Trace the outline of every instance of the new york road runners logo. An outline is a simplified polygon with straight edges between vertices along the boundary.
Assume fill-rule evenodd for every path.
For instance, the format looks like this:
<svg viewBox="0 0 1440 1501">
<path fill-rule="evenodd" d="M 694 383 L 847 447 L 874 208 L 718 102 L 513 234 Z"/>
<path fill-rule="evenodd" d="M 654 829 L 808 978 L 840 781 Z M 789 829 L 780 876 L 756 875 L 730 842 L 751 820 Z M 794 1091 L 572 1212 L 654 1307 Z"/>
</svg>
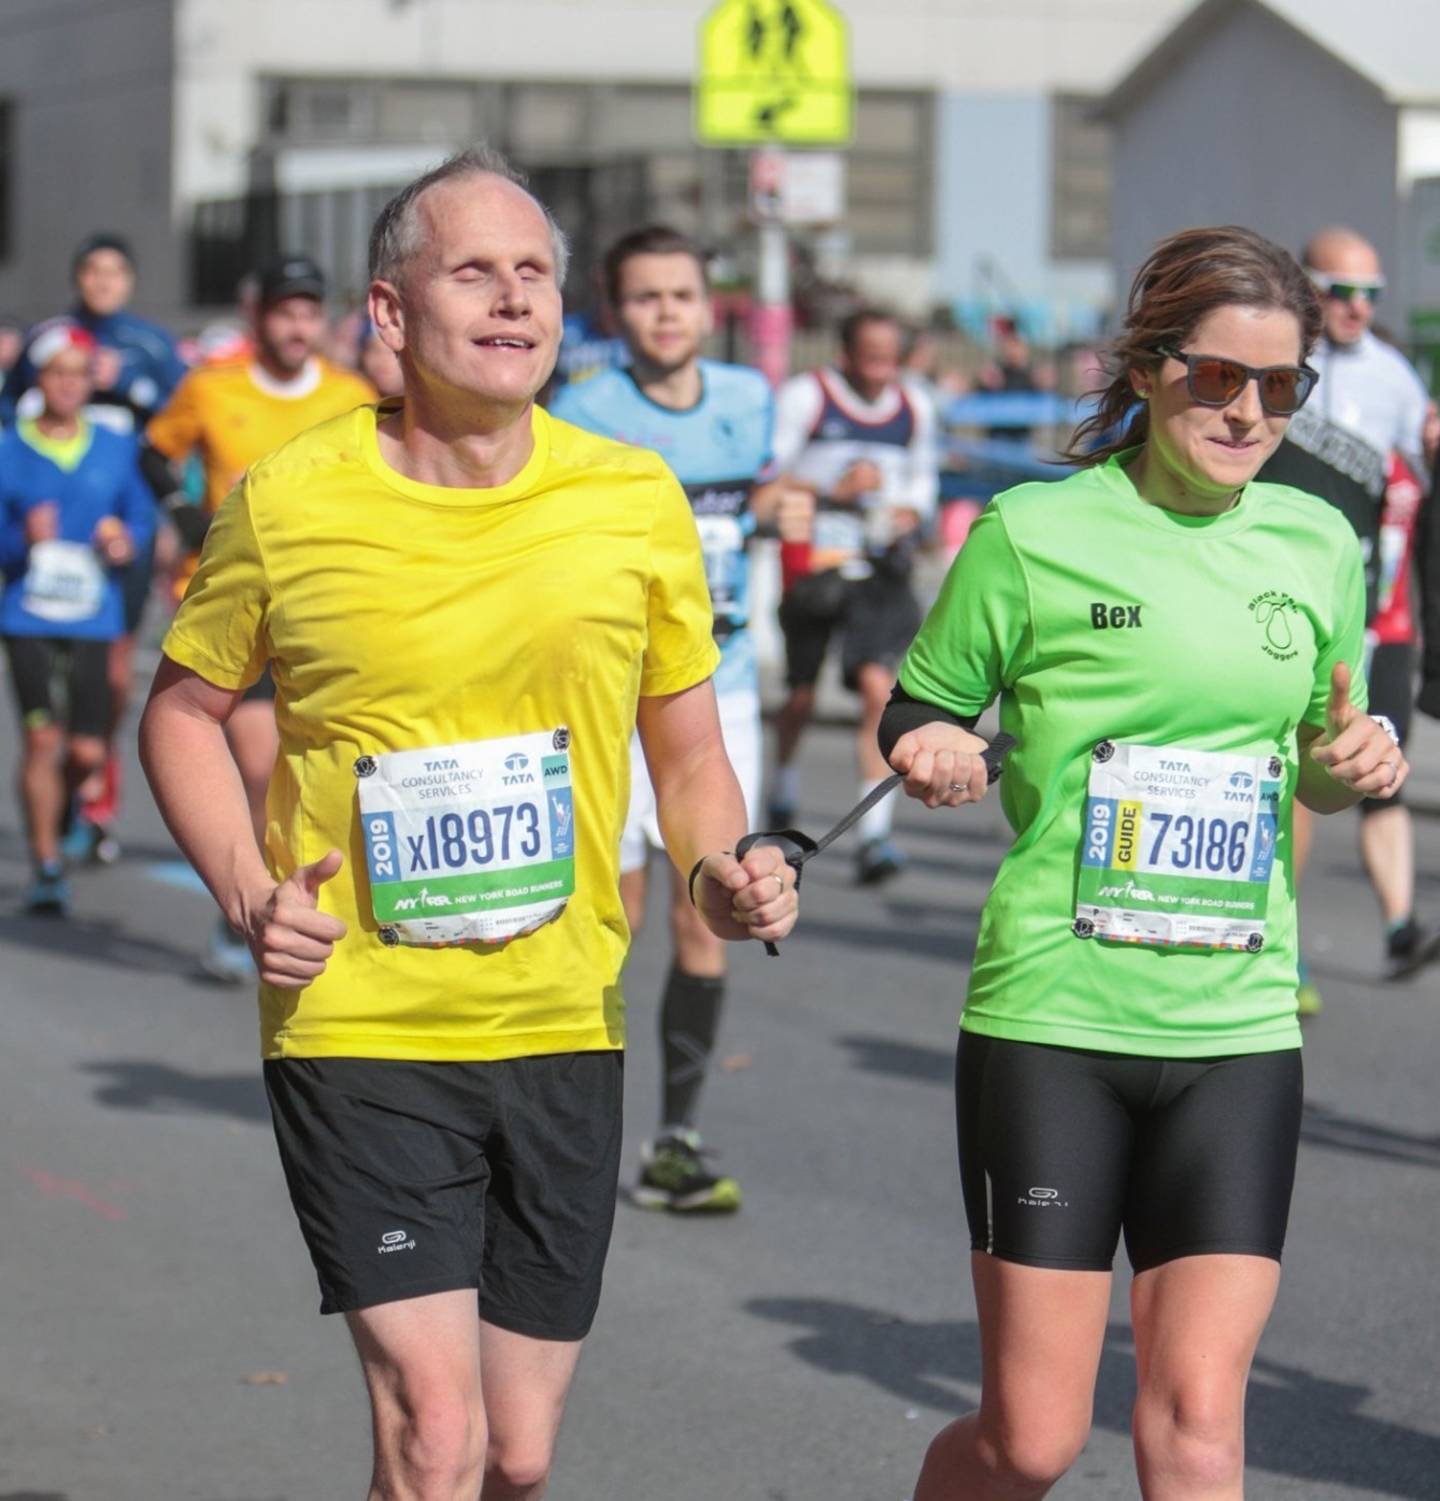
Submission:
<svg viewBox="0 0 1440 1501">
<path fill-rule="evenodd" d="M 1291 616 L 1300 612 L 1302 606 L 1291 596 L 1283 591 L 1267 590 L 1254 597 L 1247 606 L 1264 633 L 1262 649 L 1278 661 L 1287 661 L 1299 654 L 1294 644 L 1294 630 Z"/>
</svg>

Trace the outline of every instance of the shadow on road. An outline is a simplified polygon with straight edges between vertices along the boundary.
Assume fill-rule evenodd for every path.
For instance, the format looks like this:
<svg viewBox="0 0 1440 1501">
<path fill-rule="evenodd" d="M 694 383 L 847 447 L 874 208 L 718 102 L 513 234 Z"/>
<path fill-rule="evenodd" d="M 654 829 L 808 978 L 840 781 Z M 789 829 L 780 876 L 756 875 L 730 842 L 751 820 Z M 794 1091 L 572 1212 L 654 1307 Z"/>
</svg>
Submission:
<svg viewBox="0 0 1440 1501">
<path fill-rule="evenodd" d="M 909 1081 L 949 1086 L 953 1083 L 955 1071 L 955 1053 L 953 1047 L 946 1049 L 911 1043 L 880 1035 L 850 1034 L 838 1039 L 839 1044 L 849 1053 L 852 1066 L 864 1072 L 879 1073 Z"/>
<path fill-rule="evenodd" d="M 1432 1501 L 1440 1455 L 1440 1438 L 1375 1418 L 1360 1410 L 1372 1396 L 1369 1387 L 1326 1378 L 1261 1357 L 1256 1360 L 1247 1403 L 1247 1466 L 1307 1481 L 1346 1485 L 1368 1494 Z M 958 1321 L 914 1322 L 884 1311 L 820 1298 L 760 1298 L 745 1303 L 746 1312 L 800 1329 L 788 1347 L 801 1360 L 828 1373 L 865 1378 L 903 1401 L 957 1414 L 973 1404 L 962 1389 L 977 1390 L 981 1373 L 978 1327 L 973 1323 Z M 1134 1346 L 1128 1325 L 1111 1324 L 1097 1382 L 1094 1421 L 1097 1427 L 1128 1436 L 1135 1393 Z"/>
<path fill-rule="evenodd" d="M 109 968 L 119 967 L 150 973 L 164 973 L 200 984 L 207 983 L 197 964 L 198 947 L 183 948 L 125 930 L 115 919 L 75 917 L 66 920 L 16 915 L 0 915 L 0 944 L 12 944 Z"/>
<path fill-rule="evenodd" d="M 952 960 L 958 965 L 969 963 L 977 931 L 977 915 L 970 911 L 949 911 L 949 927 L 916 928 L 907 913 L 893 922 L 865 923 L 841 919 L 827 920 L 808 912 L 794 942 L 797 948 L 813 942 L 871 951 L 890 950 L 917 958 Z"/>
<path fill-rule="evenodd" d="M 268 1123 L 270 1116 L 260 1073 L 203 1076 L 152 1061 L 114 1060 L 84 1065 L 84 1071 L 106 1080 L 95 1091 L 96 1102 L 112 1108 L 169 1114 L 197 1114 L 220 1115 L 251 1123 Z"/>
<path fill-rule="evenodd" d="M 1302 1139 L 1310 1145 L 1366 1157 L 1431 1168 L 1440 1168 L 1440 1134 L 1422 1135 L 1399 1131 L 1378 1123 L 1345 1116 L 1320 1104 L 1306 1103 L 1302 1119 Z"/>
</svg>

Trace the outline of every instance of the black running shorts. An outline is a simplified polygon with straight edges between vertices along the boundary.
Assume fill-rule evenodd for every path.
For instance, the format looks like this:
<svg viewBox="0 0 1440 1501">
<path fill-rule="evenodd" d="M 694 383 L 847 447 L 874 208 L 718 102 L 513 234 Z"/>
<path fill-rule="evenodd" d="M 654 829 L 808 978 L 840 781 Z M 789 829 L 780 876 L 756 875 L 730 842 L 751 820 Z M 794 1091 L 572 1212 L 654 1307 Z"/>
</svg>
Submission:
<svg viewBox="0 0 1440 1501">
<path fill-rule="evenodd" d="M 135 636 L 139 631 L 150 596 L 154 573 L 156 536 L 152 535 L 130 563 L 118 572 L 123 603 L 124 635 Z"/>
<path fill-rule="evenodd" d="M 70 734 L 103 739 L 108 735 L 111 706 L 111 692 L 108 679 L 109 643 L 105 641 L 21 636 L 5 637 L 14 691 L 22 723 L 29 729 L 62 722 Z"/>
<path fill-rule="evenodd" d="M 508 1330 L 541 1339 L 572 1341 L 585 1337 L 595 1314 L 615 1210 L 621 1139 L 623 1053 L 609 1051 L 561 1054 L 492 1062 L 421 1062 L 339 1058 L 266 1060 L 264 1071 L 274 1126 L 292 1201 L 319 1278 L 322 1313 L 345 1312 L 448 1290 L 477 1288 L 481 1318 Z"/>
<path fill-rule="evenodd" d="M 1369 713 L 1385 715 L 1394 723 L 1402 748 L 1407 741 L 1413 716 L 1417 651 L 1412 643 L 1382 643 L 1374 649 L 1367 679 Z M 1395 805 L 1403 799 L 1403 788 L 1395 796 L 1387 799 L 1364 798 L 1358 805 L 1363 816 Z"/>
<path fill-rule="evenodd" d="M 276 688 L 271 667 L 267 663 L 257 681 L 244 691 L 241 698 L 242 703 L 263 702 L 273 703 L 276 697 Z"/>
<path fill-rule="evenodd" d="M 1281 1258 L 1293 1184 L 1301 1117 L 1302 1071 L 1299 1049 L 1204 1059 L 1160 1059 L 1008 1041 L 962 1031 L 957 1058 L 957 1112 L 962 1188 L 973 1248 L 1024 1265 L 1079 1270 L 1110 1270 L 1121 1231 L 1132 1266 L 1139 1272 L 1187 1255 L 1228 1253 Z"/>
<path fill-rule="evenodd" d="M 779 618 L 786 645 L 787 681 L 792 688 L 816 683 L 833 635 L 839 634 L 842 679 L 847 689 L 857 688 L 859 668 L 873 663 L 895 670 L 920 626 L 920 611 L 906 575 L 880 564 L 871 576 L 856 580 L 845 579 L 834 569 L 797 578 L 781 599 Z"/>
</svg>

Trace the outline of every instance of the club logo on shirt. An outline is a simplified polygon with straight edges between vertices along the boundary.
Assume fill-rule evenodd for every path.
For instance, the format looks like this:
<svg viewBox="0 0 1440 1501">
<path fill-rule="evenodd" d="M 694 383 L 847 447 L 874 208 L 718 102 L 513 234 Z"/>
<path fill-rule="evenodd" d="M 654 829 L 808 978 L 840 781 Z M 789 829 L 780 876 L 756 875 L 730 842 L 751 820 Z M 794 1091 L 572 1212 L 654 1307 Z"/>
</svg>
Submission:
<svg viewBox="0 0 1440 1501">
<path fill-rule="evenodd" d="M 1298 650 L 1294 645 L 1294 634 L 1290 616 L 1302 608 L 1293 597 L 1283 591 L 1267 590 L 1254 597 L 1247 606 L 1265 635 L 1261 649 L 1278 661 L 1287 661 L 1298 655 Z"/>
</svg>

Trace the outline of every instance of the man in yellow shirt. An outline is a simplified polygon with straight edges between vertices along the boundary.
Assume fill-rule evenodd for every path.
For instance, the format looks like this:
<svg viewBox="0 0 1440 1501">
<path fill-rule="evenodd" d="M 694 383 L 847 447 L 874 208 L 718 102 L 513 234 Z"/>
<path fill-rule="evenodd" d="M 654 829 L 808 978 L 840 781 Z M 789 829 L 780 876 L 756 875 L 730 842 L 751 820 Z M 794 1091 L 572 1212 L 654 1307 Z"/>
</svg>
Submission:
<svg viewBox="0 0 1440 1501">
<path fill-rule="evenodd" d="M 257 275 L 253 321 L 254 357 L 196 368 L 182 380 L 169 403 L 146 427 L 142 465 L 183 539 L 196 550 L 222 500 L 252 465 L 310 427 L 376 399 L 375 391 L 362 378 L 325 360 L 317 351 L 327 331 L 324 276 L 315 262 L 297 254 L 267 266 Z M 268 672 L 262 674 L 228 723 L 227 734 L 249 798 L 258 839 L 264 839 L 265 796 L 278 748 L 273 706 L 274 684 Z M 254 979 L 254 967 L 244 938 L 221 917 L 213 931 L 204 965 L 215 978 L 236 982 Z M 201 456 L 205 478 L 204 505 L 195 509 L 181 491 L 175 466 L 192 454 Z M 184 583 L 194 574 L 193 558 L 181 573 Z"/>
<path fill-rule="evenodd" d="M 710 677 L 717 660 L 700 544 L 685 495 L 659 458 L 559 423 L 534 405 L 560 343 L 564 241 L 552 219 L 497 157 L 466 152 L 412 184 L 383 210 L 372 237 L 370 313 L 404 368 L 404 400 L 343 415 L 255 465 L 216 515 L 197 576 L 174 622 L 142 727 L 142 755 L 166 822 L 232 922 L 245 933 L 260 969 L 265 1078 L 292 1197 L 320 1279 L 323 1311 L 346 1313 L 364 1369 L 374 1414 L 374 1501 L 421 1496 L 506 1501 L 540 1495 L 580 1345 L 595 1311 L 614 1210 L 619 1155 L 623 1005 L 619 979 L 629 937 L 618 889 L 618 846 L 629 794 L 629 733 L 639 724 L 667 846 L 710 930 L 727 939 L 784 937 L 797 914 L 793 875 L 773 848 L 729 854 L 745 826 L 744 802 L 724 752 Z M 274 672 L 282 750 L 270 791 L 263 862 L 223 734 L 223 722 L 268 660 Z"/>
</svg>

